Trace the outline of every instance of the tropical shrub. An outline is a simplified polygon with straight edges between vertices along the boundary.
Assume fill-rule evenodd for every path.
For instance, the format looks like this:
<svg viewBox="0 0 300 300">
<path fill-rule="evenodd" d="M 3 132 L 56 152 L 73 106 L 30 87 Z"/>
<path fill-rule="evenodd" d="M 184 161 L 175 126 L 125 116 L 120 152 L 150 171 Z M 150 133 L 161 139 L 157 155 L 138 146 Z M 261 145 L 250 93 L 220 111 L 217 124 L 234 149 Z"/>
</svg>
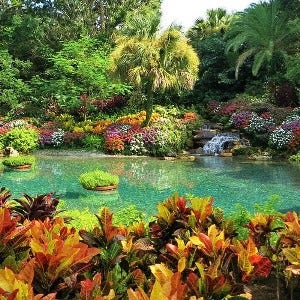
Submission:
<svg viewBox="0 0 300 300">
<path fill-rule="evenodd" d="M 10 208 L 5 207 L 9 194 L 6 189 L 1 189 L 0 197 L 4 199 L 4 207 L 0 207 L 1 224 L 0 229 L 0 296 L 8 296 L 12 299 L 83 299 L 156 299 L 157 295 L 179 299 L 249 299 L 250 295 L 244 289 L 245 285 L 264 277 L 275 276 L 283 285 L 277 286 L 286 294 L 285 286 L 293 290 L 293 282 L 299 275 L 299 258 L 300 218 L 295 212 L 279 214 L 270 210 L 268 214 L 258 213 L 251 215 L 244 213 L 243 225 L 248 229 L 248 236 L 243 240 L 238 240 L 231 220 L 224 220 L 222 210 L 213 207 L 213 197 L 200 198 L 192 196 L 188 199 L 174 195 L 158 205 L 158 213 L 149 224 L 149 231 L 143 222 L 125 226 L 114 224 L 112 213 L 105 206 L 95 217 L 97 224 L 90 230 L 85 229 L 78 232 L 73 228 L 66 226 L 62 218 L 45 218 L 44 221 L 23 219 L 11 213 Z M 135 210 L 129 206 L 128 211 Z"/>
<path fill-rule="evenodd" d="M 37 148 L 38 144 L 38 134 L 36 130 L 29 128 L 15 128 L 10 130 L 6 133 L 6 134 L 3 140 L 5 147 L 9 147 L 8 146 L 12 147 L 18 151 L 22 153 L 28 153 L 32 151 Z"/>
<path fill-rule="evenodd" d="M 63 144 L 67 146 L 68 147 L 73 147 L 82 146 L 84 145 L 85 137 L 88 135 L 84 132 L 65 132 L 63 138 Z"/>
<path fill-rule="evenodd" d="M 59 199 L 57 197 L 53 199 L 53 193 L 45 194 L 37 195 L 36 197 L 32 197 L 26 194 L 22 198 L 14 199 L 11 208 L 13 216 L 19 216 L 22 222 L 27 219 L 30 220 L 39 220 L 43 221 L 47 219 L 53 220 L 54 218 L 60 211 L 56 210 L 59 203 Z"/>
<path fill-rule="evenodd" d="M 153 126 L 157 133 L 156 134 L 154 146 L 150 148 L 150 153 L 155 156 L 174 156 L 186 147 L 188 140 L 188 135 L 186 123 L 181 122 L 181 120 L 175 119 L 173 120 L 165 118 L 160 118 Z"/>
<path fill-rule="evenodd" d="M 82 141 L 83 145 L 88 149 L 104 150 L 104 139 L 103 135 L 89 134 L 91 135 L 85 135 L 85 136 Z"/>
<path fill-rule="evenodd" d="M 94 170 L 92 171 L 86 172 L 81 174 L 79 178 L 79 182 L 84 188 L 89 189 L 93 189 L 98 186 L 118 185 L 119 181 L 119 177 L 116 175 L 100 170 Z"/>
<path fill-rule="evenodd" d="M 289 157 L 289 161 L 291 161 L 300 162 L 300 152 L 296 153 L 298 154 L 292 155 Z"/>
<path fill-rule="evenodd" d="M 35 157 L 33 156 L 26 155 L 22 155 L 14 157 L 9 157 L 3 160 L 2 163 L 4 165 L 10 167 L 14 167 L 24 165 L 33 165 L 35 162 Z"/>
</svg>

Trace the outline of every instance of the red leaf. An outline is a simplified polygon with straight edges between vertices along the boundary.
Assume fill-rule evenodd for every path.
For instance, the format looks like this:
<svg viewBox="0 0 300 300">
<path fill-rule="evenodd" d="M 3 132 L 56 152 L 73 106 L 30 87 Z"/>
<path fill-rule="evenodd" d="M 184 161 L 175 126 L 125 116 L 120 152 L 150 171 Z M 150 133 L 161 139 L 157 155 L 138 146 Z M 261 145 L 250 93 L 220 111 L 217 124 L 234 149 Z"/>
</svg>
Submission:
<svg viewBox="0 0 300 300">
<path fill-rule="evenodd" d="M 178 247 L 175 245 L 168 243 L 167 242 L 166 247 L 167 251 L 173 254 L 177 255 L 178 253 Z"/>
<path fill-rule="evenodd" d="M 271 260 L 267 257 L 261 257 L 261 258 L 258 263 L 253 264 L 255 268 L 253 272 L 253 275 L 261 277 L 265 277 L 269 276 L 270 273 L 272 269 L 272 264 Z"/>
<path fill-rule="evenodd" d="M 184 300 L 186 295 L 187 289 L 187 285 L 182 282 L 181 281 L 181 274 L 178 272 L 177 272 L 172 276 L 171 281 L 171 286 L 170 299 L 183 300 Z"/>
<path fill-rule="evenodd" d="M 183 197 L 178 197 L 176 205 L 180 212 L 184 212 L 186 208 L 186 199 L 182 198 Z"/>
<path fill-rule="evenodd" d="M 207 252 L 211 252 L 213 250 L 212 243 L 209 237 L 203 233 L 199 233 L 198 236 L 203 243 L 204 243 L 206 248 L 209 251 Z"/>
</svg>

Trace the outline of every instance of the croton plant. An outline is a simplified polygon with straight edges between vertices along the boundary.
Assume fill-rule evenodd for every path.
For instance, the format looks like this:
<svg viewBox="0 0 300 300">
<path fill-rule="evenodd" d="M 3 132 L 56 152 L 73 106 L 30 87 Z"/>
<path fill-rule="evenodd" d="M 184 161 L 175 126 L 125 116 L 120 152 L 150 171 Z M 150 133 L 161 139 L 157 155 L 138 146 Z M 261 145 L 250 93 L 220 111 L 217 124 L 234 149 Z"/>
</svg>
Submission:
<svg viewBox="0 0 300 300">
<path fill-rule="evenodd" d="M 278 281 L 284 281 L 288 287 L 300 274 L 300 221 L 297 213 L 289 212 L 284 215 L 269 215 L 257 214 L 248 222 L 249 235 L 246 240 L 239 240 L 232 221 L 224 219 L 221 210 L 213 207 L 213 197 L 191 197 L 187 199 L 175 194 L 158 205 L 158 213 L 149 224 L 140 222 L 127 227 L 113 224 L 113 215 L 108 208 L 103 208 L 97 217 L 99 224 L 90 231 L 84 230 L 76 231 L 55 213 L 58 199 L 48 195 L 42 195 L 32 198 L 27 195 L 21 200 L 14 200 L 7 189 L 0 189 L 0 299 L 61 299 L 98 300 L 127 299 L 131 300 L 154 299 L 194 300 L 199 299 L 249 299 L 250 295 L 245 291 L 244 286 L 259 278 L 276 275 Z"/>
</svg>

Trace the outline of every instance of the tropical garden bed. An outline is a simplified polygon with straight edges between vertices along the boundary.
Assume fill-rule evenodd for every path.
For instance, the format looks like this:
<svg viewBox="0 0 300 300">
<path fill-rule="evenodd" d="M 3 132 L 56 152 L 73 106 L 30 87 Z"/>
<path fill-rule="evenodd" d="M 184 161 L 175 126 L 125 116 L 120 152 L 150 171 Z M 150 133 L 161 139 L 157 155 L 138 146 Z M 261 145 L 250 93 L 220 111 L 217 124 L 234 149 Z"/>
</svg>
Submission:
<svg viewBox="0 0 300 300">
<path fill-rule="evenodd" d="M 161 295 L 178 299 L 226 299 L 261 299 L 261 292 L 265 290 L 264 299 L 275 299 L 277 288 L 282 297 L 297 297 L 297 277 L 299 273 L 299 220 L 296 213 L 289 212 L 285 214 L 276 213 L 268 214 L 258 213 L 244 220 L 244 224 L 248 231 L 243 238 L 239 233 L 243 229 L 235 220 L 225 219 L 221 210 L 213 206 L 213 199 L 209 197 L 201 198 L 193 196 L 187 199 L 174 195 L 158 205 L 158 213 L 150 223 L 140 222 L 128 226 L 114 225 L 113 214 L 105 207 L 97 216 L 99 224 L 92 231 L 84 230 L 78 231 L 68 226 L 67 211 L 64 218 L 58 216 L 57 207 L 59 200 L 51 195 L 41 195 L 11 200 L 9 191 L 3 188 L 0 194 L 1 205 L 0 214 L 5 226 L 1 226 L 1 276 L 0 287 L 5 289 L 5 296 L 18 297 L 22 294 L 28 299 L 88 299 L 147 299 Z M 267 277 L 272 281 L 271 290 L 265 279 Z"/>
</svg>

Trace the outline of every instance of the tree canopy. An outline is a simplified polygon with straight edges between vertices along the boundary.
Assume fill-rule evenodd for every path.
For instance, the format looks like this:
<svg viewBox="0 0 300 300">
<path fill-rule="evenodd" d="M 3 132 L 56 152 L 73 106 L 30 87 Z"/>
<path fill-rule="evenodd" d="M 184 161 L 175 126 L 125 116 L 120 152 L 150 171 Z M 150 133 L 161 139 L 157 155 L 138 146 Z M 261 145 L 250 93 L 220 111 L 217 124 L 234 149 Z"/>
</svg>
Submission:
<svg viewBox="0 0 300 300">
<path fill-rule="evenodd" d="M 199 60 L 197 55 L 182 33 L 176 29 L 171 28 L 160 34 L 154 28 L 158 25 L 155 15 L 150 14 L 147 19 L 139 17 L 131 19 L 137 25 L 136 35 L 122 36 L 116 40 L 116 46 L 111 55 L 111 70 L 120 78 L 128 82 L 147 96 L 145 125 L 148 125 L 152 114 L 153 98 L 153 94 L 159 91 L 172 90 L 180 91 L 182 89 L 192 89 L 196 79 L 198 71 Z M 134 28 L 132 22 L 128 28 Z M 149 31 L 144 31 L 146 27 Z M 140 25 L 144 22 L 144 26 Z"/>
</svg>

